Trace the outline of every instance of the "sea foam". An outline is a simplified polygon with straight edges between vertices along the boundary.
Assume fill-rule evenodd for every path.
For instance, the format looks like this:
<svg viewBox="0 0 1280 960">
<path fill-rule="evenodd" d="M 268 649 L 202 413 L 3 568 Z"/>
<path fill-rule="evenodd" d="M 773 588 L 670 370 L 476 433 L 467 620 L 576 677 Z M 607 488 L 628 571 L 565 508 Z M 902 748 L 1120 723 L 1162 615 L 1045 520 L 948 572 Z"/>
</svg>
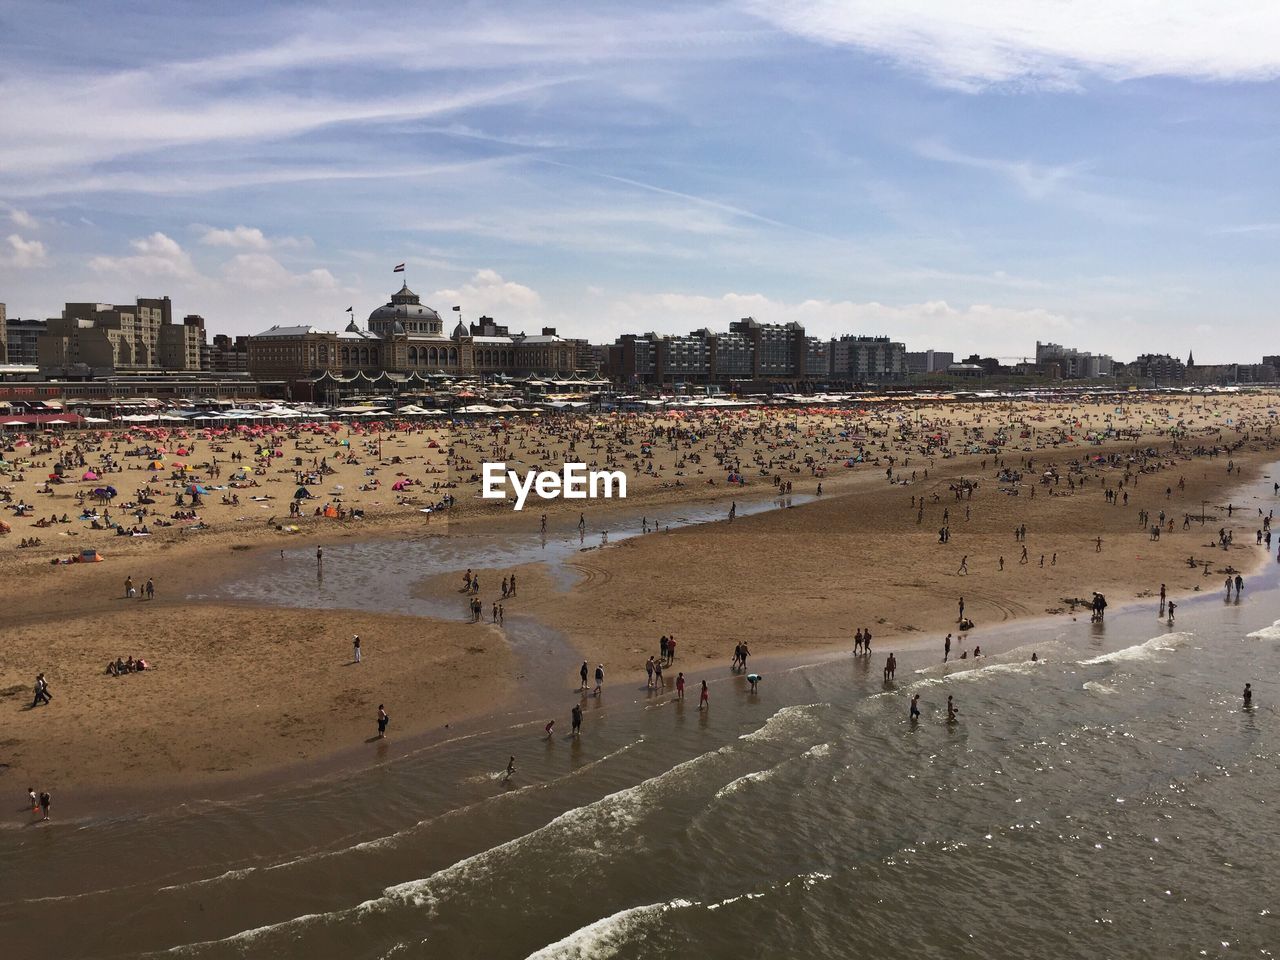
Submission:
<svg viewBox="0 0 1280 960">
<path fill-rule="evenodd" d="M 1085 666 L 1120 662 L 1150 660 L 1164 653 L 1174 650 L 1186 643 L 1193 636 L 1185 632 L 1172 632 L 1148 640 L 1143 643 L 1121 649 L 1095 657 L 1079 661 L 1079 665 Z"/>
</svg>

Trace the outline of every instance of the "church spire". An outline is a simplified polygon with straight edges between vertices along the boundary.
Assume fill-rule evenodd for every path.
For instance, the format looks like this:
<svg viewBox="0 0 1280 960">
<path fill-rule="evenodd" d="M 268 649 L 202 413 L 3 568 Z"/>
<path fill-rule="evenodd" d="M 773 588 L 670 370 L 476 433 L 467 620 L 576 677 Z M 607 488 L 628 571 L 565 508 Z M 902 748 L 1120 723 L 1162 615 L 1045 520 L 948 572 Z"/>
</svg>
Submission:
<svg viewBox="0 0 1280 960">
<path fill-rule="evenodd" d="M 1189 351 L 1188 359 L 1186 365 L 1188 369 L 1195 367 L 1194 360 L 1193 351 Z"/>
</svg>

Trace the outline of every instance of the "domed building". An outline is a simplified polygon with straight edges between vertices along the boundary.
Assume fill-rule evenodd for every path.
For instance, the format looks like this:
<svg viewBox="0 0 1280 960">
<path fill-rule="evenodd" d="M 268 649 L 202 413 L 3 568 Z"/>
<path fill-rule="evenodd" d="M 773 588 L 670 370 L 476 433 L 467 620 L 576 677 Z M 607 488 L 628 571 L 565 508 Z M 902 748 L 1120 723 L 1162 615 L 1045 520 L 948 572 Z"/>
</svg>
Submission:
<svg viewBox="0 0 1280 960">
<path fill-rule="evenodd" d="M 554 328 L 543 328 L 540 335 L 513 334 L 487 316 L 469 327 L 459 319 L 448 336 L 444 333 L 442 317 L 405 285 L 369 315 L 366 329 L 351 320 L 341 332 L 327 332 L 311 326 L 286 327 L 275 326 L 249 340 L 249 363 L 251 372 L 289 381 L 294 385 L 326 378 L 328 383 L 342 383 L 355 378 L 366 384 L 384 376 L 402 382 L 416 373 L 420 378 L 435 374 L 458 376 L 530 375 L 567 376 L 578 370 L 589 349 L 585 342 L 557 337 Z"/>
<path fill-rule="evenodd" d="M 372 311 L 368 319 L 368 328 L 371 333 L 382 336 L 398 333 L 406 333 L 412 335 L 431 335 L 438 336 L 442 334 L 443 323 L 436 310 L 421 304 L 419 296 L 408 288 L 406 283 L 400 291 L 392 295 L 389 302 Z"/>
</svg>

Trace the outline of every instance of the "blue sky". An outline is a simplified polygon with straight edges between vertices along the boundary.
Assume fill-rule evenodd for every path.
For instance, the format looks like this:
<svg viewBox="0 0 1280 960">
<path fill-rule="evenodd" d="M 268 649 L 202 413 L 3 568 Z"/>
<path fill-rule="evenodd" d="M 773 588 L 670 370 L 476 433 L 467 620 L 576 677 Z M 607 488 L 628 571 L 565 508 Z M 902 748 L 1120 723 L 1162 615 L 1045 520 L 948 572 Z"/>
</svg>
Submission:
<svg viewBox="0 0 1280 960">
<path fill-rule="evenodd" d="M 0 3 L 0 296 L 13 316 L 55 316 L 64 301 L 172 295 L 178 313 L 202 313 L 212 332 L 254 333 L 276 322 L 341 326 L 348 305 L 363 317 L 399 285 L 391 266 L 407 261 L 409 284 L 442 312 L 454 304 L 528 331 L 545 324 L 600 342 L 625 331 L 681 332 L 750 315 L 766 321 L 800 320 L 814 334 L 890 334 L 917 350 L 931 347 L 1015 357 L 1032 353 L 1038 337 L 1117 355 L 1195 350 L 1198 361 L 1255 361 L 1280 349 L 1276 320 L 1280 207 L 1280 6 L 1243 0 L 1000 2 L 993 0 L 746 0 L 716 4 L 450 4 Z"/>
</svg>

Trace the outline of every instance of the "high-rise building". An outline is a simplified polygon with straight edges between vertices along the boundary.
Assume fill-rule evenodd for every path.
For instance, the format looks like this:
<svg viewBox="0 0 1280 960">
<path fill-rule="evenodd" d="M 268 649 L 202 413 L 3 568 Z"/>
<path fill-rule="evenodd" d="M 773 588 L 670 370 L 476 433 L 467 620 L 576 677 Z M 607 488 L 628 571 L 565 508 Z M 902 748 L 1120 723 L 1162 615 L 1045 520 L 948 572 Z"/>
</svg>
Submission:
<svg viewBox="0 0 1280 960">
<path fill-rule="evenodd" d="M 0 303 L 0 360 L 7 360 L 8 351 L 7 342 L 8 328 L 7 313 L 7 307 L 5 303 Z"/>
<path fill-rule="evenodd" d="M 9 316 L 5 323 L 7 334 L 7 360 L 8 364 L 34 366 L 38 364 L 37 347 L 38 338 L 46 329 L 46 322 L 42 320 L 24 319 Z"/>
<path fill-rule="evenodd" d="M 62 376 L 105 375 L 125 373 L 196 371 L 200 369 L 200 342 L 203 336 L 203 326 L 173 324 L 171 300 L 165 298 L 139 298 L 134 305 L 113 305 L 98 303 L 67 303 L 60 317 L 50 319 L 37 344 L 38 362 L 43 372 Z"/>
<path fill-rule="evenodd" d="M 913 376 L 926 375 L 945 371 L 954 361 L 954 353 L 929 349 L 924 351 L 908 351 L 905 356 L 906 369 L 908 374 Z"/>
<path fill-rule="evenodd" d="M 1050 364 L 1056 365 L 1062 378 L 1067 379 L 1094 379 L 1113 375 L 1114 362 L 1111 356 L 1091 353 L 1053 343 L 1036 342 L 1036 364 L 1042 366 Z"/>
<path fill-rule="evenodd" d="M 831 341 L 831 354 L 832 374 L 834 379 L 857 383 L 867 383 L 902 380 L 907 373 L 905 344 L 891 341 L 888 336 L 863 336 L 845 335 Z"/>
</svg>

